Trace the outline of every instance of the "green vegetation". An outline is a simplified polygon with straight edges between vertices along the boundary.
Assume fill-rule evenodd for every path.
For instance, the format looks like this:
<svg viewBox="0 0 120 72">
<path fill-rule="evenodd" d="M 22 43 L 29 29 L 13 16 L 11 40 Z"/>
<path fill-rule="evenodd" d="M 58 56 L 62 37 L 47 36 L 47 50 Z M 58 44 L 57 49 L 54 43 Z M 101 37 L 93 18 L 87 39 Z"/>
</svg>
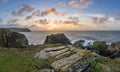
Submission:
<svg viewBox="0 0 120 72">
<path fill-rule="evenodd" d="M 21 48 L 23 49 L 19 48 L 0 48 L 0 72 L 37 72 L 41 69 L 44 68 L 48 68 L 52 69 L 51 64 L 52 63 L 57 60 L 56 59 L 56 58 L 51 57 L 45 60 L 38 59 L 34 58 L 35 53 L 41 50 L 42 49 L 49 47 L 54 47 L 61 46 L 61 44 L 47 44 L 45 45 L 33 46 L 29 48 Z M 97 54 L 93 52 L 82 50 L 81 50 L 77 48 L 78 49 L 76 49 L 79 54 L 80 52 L 80 56 L 83 57 L 79 62 L 75 62 L 79 64 L 84 67 L 83 68 L 83 70 L 85 66 L 86 67 L 90 65 L 91 67 L 89 68 L 91 68 L 90 72 L 119 72 L 120 70 L 120 58 L 112 59 L 106 57 L 100 56 Z M 75 53 L 75 51 L 71 51 L 70 53 L 66 54 L 65 53 L 65 57 L 69 57 L 71 55 Z M 71 66 L 75 63 L 69 63 L 72 64 Z"/>
<path fill-rule="evenodd" d="M 72 51 L 64 55 L 64 57 L 68 57 L 76 53 L 75 51 Z"/>
<path fill-rule="evenodd" d="M 97 41 L 93 43 L 93 49 L 97 51 L 99 51 L 107 49 L 108 46 L 105 41 Z"/>
<path fill-rule="evenodd" d="M 50 64 L 55 60 L 54 58 L 50 58 L 46 60 L 41 60 L 34 58 L 34 54 L 38 49 L 39 51 L 42 47 L 46 47 L 44 46 L 39 46 L 35 48 L 20 49 L 16 48 L 18 49 L 14 48 L 0 48 L 0 72 L 39 72 L 37 71 L 41 68 L 51 68 Z"/>
</svg>

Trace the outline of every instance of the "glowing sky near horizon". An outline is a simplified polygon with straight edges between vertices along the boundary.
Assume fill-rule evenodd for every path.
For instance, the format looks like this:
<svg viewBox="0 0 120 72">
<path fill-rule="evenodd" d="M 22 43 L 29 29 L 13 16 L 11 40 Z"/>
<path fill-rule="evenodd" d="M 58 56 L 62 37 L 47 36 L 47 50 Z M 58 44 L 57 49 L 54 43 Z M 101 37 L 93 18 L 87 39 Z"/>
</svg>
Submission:
<svg viewBox="0 0 120 72">
<path fill-rule="evenodd" d="M 9 26 L 18 27 L 27 27 L 36 30 L 116 30 L 120 29 L 120 1 L 118 0 L 0 0 L 0 27 L 4 26 L 9 27 Z"/>
</svg>

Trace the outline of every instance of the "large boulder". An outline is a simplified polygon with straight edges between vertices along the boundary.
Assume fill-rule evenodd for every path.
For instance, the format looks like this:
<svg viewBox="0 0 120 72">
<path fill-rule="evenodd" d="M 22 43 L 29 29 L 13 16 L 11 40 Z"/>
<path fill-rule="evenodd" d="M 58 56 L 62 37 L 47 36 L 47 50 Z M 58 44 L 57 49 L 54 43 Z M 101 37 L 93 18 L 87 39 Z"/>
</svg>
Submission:
<svg viewBox="0 0 120 72">
<path fill-rule="evenodd" d="M 97 51 L 101 51 L 106 50 L 108 46 L 105 41 L 97 41 L 93 43 L 93 49 Z"/>
<path fill-rule="evenodd" d="M 0 46 L 3 47 L 16 47 L 14 48 L 23 47 L 21 48 L 26 47 L 28 46 L 28 41 L 25 36 L 25 35 L 15 32 L 10 31 L 10 30 L 2 28 L 0 28 Z"/>
<path fill-rule="evenodd" d="M 47 36 L 45 41 L 44 44 L 58 44 L 56 43 L 65 44 L 69 44 L 67 45 L 71 44 L 70 40 L 62 33 L 57 33 L 59 34 L 52 34 Z"/>
</svg>

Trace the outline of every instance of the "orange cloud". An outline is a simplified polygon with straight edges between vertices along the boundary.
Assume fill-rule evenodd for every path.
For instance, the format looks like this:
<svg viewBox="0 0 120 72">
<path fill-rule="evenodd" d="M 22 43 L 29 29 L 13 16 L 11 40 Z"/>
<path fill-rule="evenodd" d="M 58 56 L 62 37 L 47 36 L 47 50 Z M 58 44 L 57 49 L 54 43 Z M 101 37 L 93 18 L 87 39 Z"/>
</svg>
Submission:
<svg viewBox="0 0 120 72">
<path fill-rule="evenodd" d="M 45 15 L 46 13 L 46 15 L 49 14 L 56 15 L 54 16 L 58 15 L 59 12 L 55 10 L 57 9 L 54 8 L 48 8 L 46 9 L 41 13 Z"/>
</svg>

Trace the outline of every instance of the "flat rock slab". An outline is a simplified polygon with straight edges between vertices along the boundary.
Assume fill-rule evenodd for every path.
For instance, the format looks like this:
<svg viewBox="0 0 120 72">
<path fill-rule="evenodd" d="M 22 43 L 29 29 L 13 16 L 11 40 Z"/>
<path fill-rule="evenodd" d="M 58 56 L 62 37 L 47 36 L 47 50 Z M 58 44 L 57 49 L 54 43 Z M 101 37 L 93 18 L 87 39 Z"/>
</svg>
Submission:
<svg viewBox="0 0 120 72">
<path fill-rule="evenodd" d="M 63 67 L 69 66 L 73 63 L 80 59 L 81 58 L 79 54 L 74 54 L 69 57 L 64 58 L 56 61 L 51 64 L 52 67 L 58 70 L 59 69 L 61 69 Z"/>
<path fill-rule="evenodd" d="M 69 50 L 70 49 L 65 47 L 67 46 L 58 46 L 60 47 L 47 48 L 44 49 L 39 52 L 38 51 L 34 57 L 40 59 L 48 59 L 50 57 L 54 57 Z"/>
</svg>

